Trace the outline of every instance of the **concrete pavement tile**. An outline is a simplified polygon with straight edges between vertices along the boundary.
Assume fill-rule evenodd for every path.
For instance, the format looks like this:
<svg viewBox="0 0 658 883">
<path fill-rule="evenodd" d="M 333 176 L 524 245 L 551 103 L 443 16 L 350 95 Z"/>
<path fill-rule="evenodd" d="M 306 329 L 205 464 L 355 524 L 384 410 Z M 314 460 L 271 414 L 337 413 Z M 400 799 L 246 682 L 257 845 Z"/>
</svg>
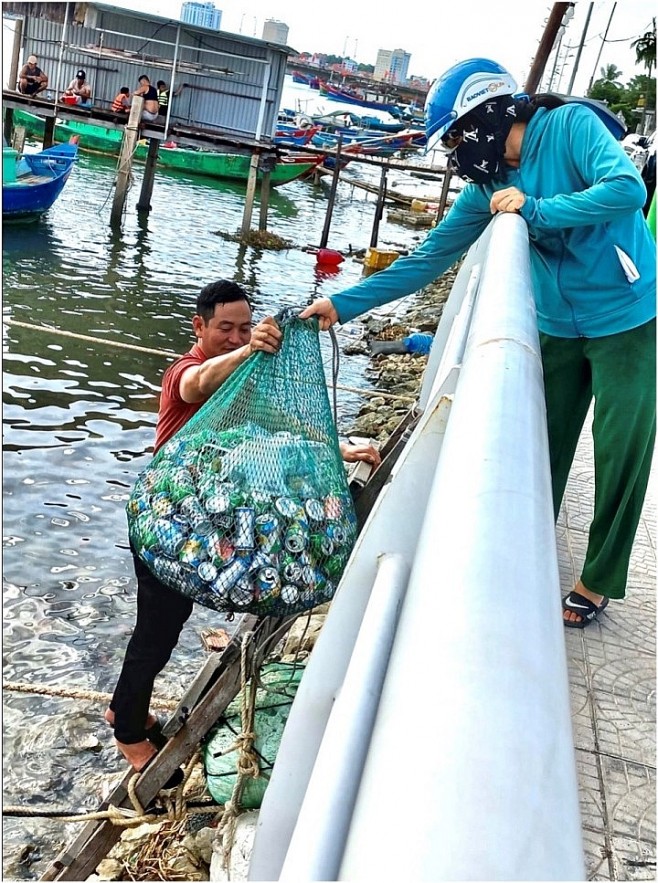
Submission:
<svg viewBox="0 0 658 883">
<path fill-rule="evenodd" d="M 622 881 L 656 880 L 656 854 L 655 845 L 623 837 L 612 837 L 613 866 L 615 871 L 615 879 Z"/>
<path fill-rule="evenodd" d="M 597 757 L 592 751 L 576 748 L 575 754 L 579 789 L 579 801 L 583 830 L 598 832 L 605 832 L 606 828 L 602 781 Z"/>
<path fill-rule="evenodd" d="M 600 759 L 608 823 L 612 837 L 625 838 L 655 848 L 656 838 L 656 777 L 655 770 L 641 764 L 632 763 L 621 759 L 601 755 Z"/>
<path fill-rule="evenodd" d="M 572 669 L 570 665 L 570 701 L 574 746 L 578 749 L 593 752 L 596 747 L 591 704 L 589 694 L 585 684 L 574 684 L 572 677 Z"/>
<path fill-rule="evenodd" d="M 612 600 L 598 619 L 585 628 L 584 640 L 587 657 L 593 666 L 599 665 L 603 661 L 618 659 L 631 658 L 636 655 L 650 657 L 653 661 L 656 650 L 655 617 L 655 600 L 647 599 L 644 605 L 642 600 L 637 598 L 618 601 Z"/>
<path fill-rule="evenodd" d="M 618 757 L 655 768 L 656 748 L 655 678 L 645 680 L 635 679 L 632 688 L 621 677 L 620 681 L 606 684 L 612 691 L 606 692 L 594 687 L 592 695 L 594 723 L 600 752 Z M 593 681 L 596 686 L 597 677 L 593 675 Z"/>
<path fill-rule="evenodd" d="M 586 880 L 606 881 L 614 879 L 611 873 L 611 858 L 606 842 L 605 834 L 601 831 L 591 831 L 585 828 L 583 831 L 583 845 L 585 856 Z"/>
</svg>

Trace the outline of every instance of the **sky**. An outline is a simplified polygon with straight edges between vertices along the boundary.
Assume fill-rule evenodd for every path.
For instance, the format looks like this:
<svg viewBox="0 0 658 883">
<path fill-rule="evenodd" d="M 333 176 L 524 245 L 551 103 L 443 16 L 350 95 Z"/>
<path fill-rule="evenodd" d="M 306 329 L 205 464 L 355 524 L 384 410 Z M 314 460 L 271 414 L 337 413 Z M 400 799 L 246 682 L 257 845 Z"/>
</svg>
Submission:
<svg viewBox="0 0 658 883">
<path fill-rule="evenodd" d="M 411 55 L 409 74 L 433 79 L 454 63 L 469 57 L 481 56 L 493 59 L 505 66 L 522 86 L 525 81 L 552 7 L 551 3 L 534 0 L 509 0 L 505 3 L 489 3 L 484 0 L 457 0 L 452 4 L 418 0 L 411 8 L 403 4 L 375 4 L 350 0 L 333 0 L 320 4 L 297 0 L 263 0 L 246 5 L 238 0 L 214 0 L 216 7 L 222 11 L 221 29 L 260 39 L 265 19 L 278 19 L 289 26 L 288 45 L 295 50 L 349 56 L 362 63 L 375 65 L 378 49 L 402 49 Z M 553 91 L 567 91 L 590 9 L 591 13 L 573 85 L 573 94 L 585 94 L 592 78 L 598 78 L 600 66 L 615 64 L 622 72 L 621 83 L 647 71 L 637 64 L 630 42 L 648 30 L 655 12 L 655 0 L 598 0 L 594 3 L 577 0 L 574 15 L 565 31 L 552 85 Z M 135 9 L 174 19 L 180 18 L 181 0 L 105 0 L 112 5 Z M 554 54 L 549 60 L 544 88 L 553 69 Z M 601 42 L 610 21 L 606 44 Z"/>
<path fill-rule="evenodd" d="M 480 56 L 491 58 L 505 66 L 522 85 L 525 80 L 553 4 L 539 0 L 509 0 L 505 3 L 492 3 L 485 0 L 457 0 L 453 3 L 418 0 L 409 7 L 404 3 L 377 4 L 355 0 L 332 0 L 319 4 L 303 0 L 263 0 L 246 4 L 237 0 L 214 0 L 215 6 L 222 11 L 221 29 L 260 38 L 265 20 L 271 18 L 284 22 L 289 28 L 288 45 L 296 50 L 349 56 L 362 63 L 375 64 L 378 49 L 402 49 L 411 54 L 409 74 L 433 79 L 453 64 L 466 58 Z M 573 17 L 562 40 L 564 65 L 561 56 L 554 78 L 553 91 L 567 91 L 590 6 L 592 10 L 572 92 L 584 94 L 594 73 L 603 65 L 614 64 L 623 72 L 622 83 L 646 71 L 635 64 L 635 54 L 629 43 L 648 29 L 656 12 L 655 0 L 599 0 L 593 3 L 578 0 Z M 114 5 L 150 11 L 157 15 L 180 18 L 181 0 L 106 0 Z M 606 43 L 602 49 L 602 39 L 614 6 Z M 561 89 L 555 88 L 563 67 Z"/>
</svg>

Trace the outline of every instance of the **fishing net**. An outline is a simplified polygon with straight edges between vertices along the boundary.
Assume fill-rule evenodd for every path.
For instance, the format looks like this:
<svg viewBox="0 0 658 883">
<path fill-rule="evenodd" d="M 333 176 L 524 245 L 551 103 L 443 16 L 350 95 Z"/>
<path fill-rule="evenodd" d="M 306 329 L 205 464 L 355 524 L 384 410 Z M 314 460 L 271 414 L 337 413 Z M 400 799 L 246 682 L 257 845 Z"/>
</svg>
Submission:
<svg viewBox="0 0 658 883">
<path fill-rule="evenodd" d="M 304 670 L 304 666 L 285 663 L 270 663 L 264 666 L 256 693 L 253 730 L 255 734 L 253 749 L 258 758 L 260 774 L 257 778 L 246 777 L 239 804 L 242 809 L 252 809 L 260 807 L 279 748 L 285 725 Z M 242 718 L 241 695 L 231 702 L 218 722 L 209 732 L 203 743 L 203 760 L 208 791 L 217 803 L 224 805 L 231 799 L 238 774 L 239 747 L 238 738 L 244 727 Z"/>
<path fill-rule="evenodd" d="M 327 393 L 316 320 L 299 321 L 289 309 L 275 317 L 282 331 L 281 348 L 275 355 L 259 351 L 240 366 L 198 412 L 157 452 L 147 469 L 140 474 L 127 505 L 129 536 L 138 556 L 161 582 L 203 605 L 225 613 L 247 612 L 259 615 L 289 615 L 308 609 L 332 598 L 356 539 L 356 519 Z"/>
</svg>

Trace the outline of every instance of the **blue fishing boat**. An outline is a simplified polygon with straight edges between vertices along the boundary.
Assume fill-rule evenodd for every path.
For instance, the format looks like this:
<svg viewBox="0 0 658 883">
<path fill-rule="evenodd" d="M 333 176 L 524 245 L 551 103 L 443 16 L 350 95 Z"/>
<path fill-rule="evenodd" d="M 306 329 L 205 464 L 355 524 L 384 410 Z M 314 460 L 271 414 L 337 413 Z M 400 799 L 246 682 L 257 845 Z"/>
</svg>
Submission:
<svg viewBox="0 0 658 883">
<path fill-rule="evenodd" d="M 2 222 L 22 222 L 35 221 L 52 206 L 62 191 L 77 159 L 78 148 L 76 143 L 55 145 L 39 153 L 19 155 L 10 147 L 3 147 Z"/>
</svg>

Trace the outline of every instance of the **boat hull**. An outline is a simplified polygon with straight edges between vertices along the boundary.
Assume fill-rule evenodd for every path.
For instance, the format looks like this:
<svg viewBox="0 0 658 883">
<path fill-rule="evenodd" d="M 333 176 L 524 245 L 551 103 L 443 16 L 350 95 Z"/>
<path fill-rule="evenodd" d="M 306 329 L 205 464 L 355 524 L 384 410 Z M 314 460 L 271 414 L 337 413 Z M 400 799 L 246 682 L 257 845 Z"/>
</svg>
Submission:
<svg viewBox="0 0 658 883">
<path fill-rule="evenodd" d="M 220 179 L 247 182 L 250 168 L 250 157 L 246 155 L 221 153 L 202 150 L 191 150 L 180 148 L 168 148 L 161 146 L 158 156 L 158 167 Z M 80 150 L 106 155 L 119 156 L 124 130 L 108 129 L 102 126 L 76 121 L 57 124 L 54 129 L 55 141 L 68 141 L 71 136 L 78 136 Z M 314 158 L 306 157 L 289 161 L 286 157 L 276 164 L 270 175 L 270 185 L 275 186 L 286 184 L 310 172 L 318 163 Z M 14 111 L 16 124 L 25 126 L 28 134 L 42 138 L 45 124 L 40 117 L 21 111 Z M 134 160 L 144 163 L 148 154 L 148 145 L 139 143 L 135 149 Z M 263 180 L 260 171 L 257 179 Z"/>
<path fill-rule="evenodd" d="M 21 160 L 21 173 L 15 182 L 3 183 L 2 198 L 2 215 L 3 223 L 25 223 L 37 221 L 54 203 L 61 193 L 70 175 L 77 156 L 77 148 L 73 145 L 63 145 L 32 155 L 28 155 Z"/>
</svg>

